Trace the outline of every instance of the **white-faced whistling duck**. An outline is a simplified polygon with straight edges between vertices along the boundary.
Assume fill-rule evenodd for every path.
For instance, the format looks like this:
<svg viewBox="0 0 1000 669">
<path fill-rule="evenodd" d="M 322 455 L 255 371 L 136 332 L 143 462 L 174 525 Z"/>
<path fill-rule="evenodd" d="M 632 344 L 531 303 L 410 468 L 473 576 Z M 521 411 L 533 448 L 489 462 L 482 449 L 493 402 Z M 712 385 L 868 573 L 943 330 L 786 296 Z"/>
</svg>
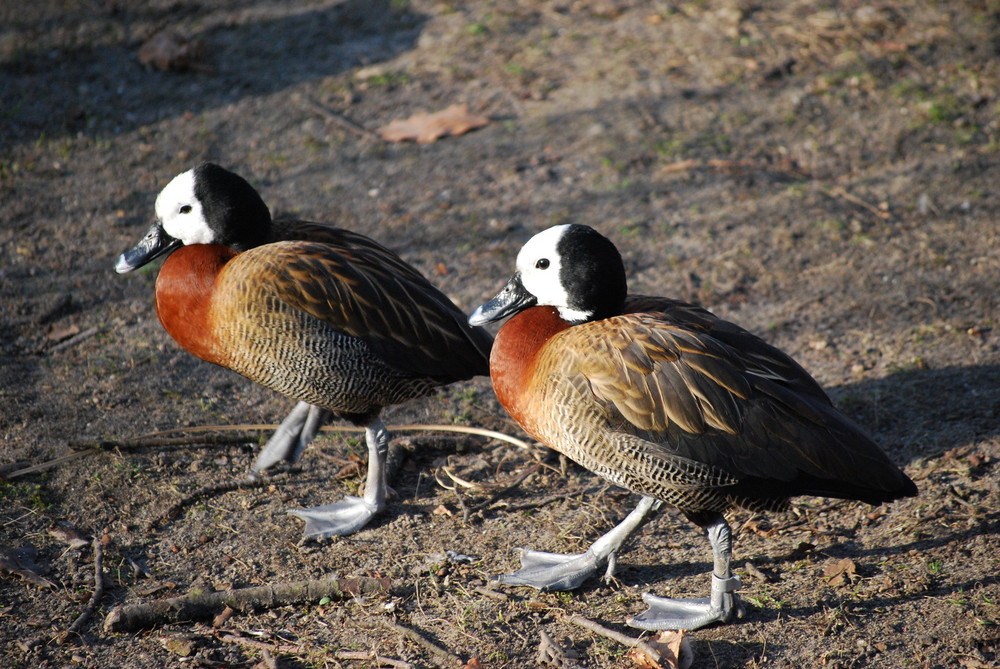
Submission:
<svg viewBox="0 0 1000 669">
<path fill-rule="evenodd" d="M 280 461 L 295 462 L 331 413 L 365 428 L 369 462 L 364 498 L 348 497 L 339 503 L 289 512 L 306 520 L 306 537 L 345 535 L 357 531 L 384 508 L 387 488 L 384 471 L 388 434 L 379 416 L 384 407 L 427 395 L 441 386 L 487 373 L 492 336 L 483 329 L 469 326 L 463 313 L 415 269 L 392 252 L 361 234 L 302 221 L 274 221 L 261 197 L 243 178 L 214 164 L 205 163 L 175 177 L 156 198 L 156 221 L 141 241 L 117 260 L 116 272 L 130 272 L 167 253 L 155 285 L 156 310 L 163 327 L 183 348 L 201 359 L 223 366 L 299 402 L 262 450 L 251 469 L 254 475 Z"/>
<path fill-rule="evenodd" d="M 660 297 L 628 296 L 623 260 L 613 244 L 590 227 L 563 224 L 534 235 L 519 252 L 514 275 L 500 292 L 471 315 L 470 323 L 479 325 L 511 316 L 498 333 L 491 353 L 491 376 L 499 401 L 530 435 L 615 484 L 644 496 L 630 516 L 578 556 L 522 551 L 522 570 L 499 578 L 499 582 L 548 589 L 574 589 L 607 562 L 610 576 L 621 544 L 664 502 L 676 506 L 688 519 L 707 531 L 714 561 L 710 598 L 677 600 L 644 595 L 649 609 L 628 623 L 646 629 L 692 629 L 715 622 L 726 622 L 743 610 L 734 592 L 741 584 L 730 568 L 732 536 L 723 513 L 736 507 L 758 512 L 785 509 L 791 496 L 811 495 L 860 500 L 874 505 L 917 494 L 915 485 L 858 426 L 837 410 L 817 383 L 790 357 L 741 328 L 696 306 Z"/>
</svg>

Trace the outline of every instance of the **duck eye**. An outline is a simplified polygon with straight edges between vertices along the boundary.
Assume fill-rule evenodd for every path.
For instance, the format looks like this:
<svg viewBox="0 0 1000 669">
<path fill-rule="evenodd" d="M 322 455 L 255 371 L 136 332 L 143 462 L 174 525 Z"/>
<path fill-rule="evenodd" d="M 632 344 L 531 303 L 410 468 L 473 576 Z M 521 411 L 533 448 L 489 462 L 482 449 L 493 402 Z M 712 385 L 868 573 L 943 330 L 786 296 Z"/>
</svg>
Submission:
<svg viewBox="0 0 1000 669">
<path fill-rule="evenodd" d="M 550 265 L 550 261 L 546 258 L 542 258 L 537 260 L 535 264 L 535 268 L 543 270 L 547 269 Z"/>
<path fill-rule="evenodd" d="M 192 210 L 192 206 L 190 205 L 185 204 L 180 207 L 179 212 L 179 213 L 184 214 L 190 213 Z"/>
</svg>

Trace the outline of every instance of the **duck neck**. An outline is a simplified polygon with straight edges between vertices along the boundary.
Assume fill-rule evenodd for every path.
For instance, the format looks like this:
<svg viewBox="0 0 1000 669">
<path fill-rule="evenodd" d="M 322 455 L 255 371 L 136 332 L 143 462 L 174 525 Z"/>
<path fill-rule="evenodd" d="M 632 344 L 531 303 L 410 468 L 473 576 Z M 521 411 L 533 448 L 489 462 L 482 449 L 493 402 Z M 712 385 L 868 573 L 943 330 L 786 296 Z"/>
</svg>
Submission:
<svg viewBox="0 0 1000 669">
<path fill-rule="evenodd" d="M 493 345 L 490 362 L 490 370 L 495 392 L 500 402 L 518 423 L 528 426 L 529 412 L 525 410 L 528 403 L 532 377 L 538 357 L 548 340 L 560 332 L 570 327 L 570 323 L 562 319 L 555 308 L 548 306 L 528 308 L 509 319 L 500 330 Z"/>
<path fill-rule="evenodd" d="M 209 362 L 220 363 L 218 348 L 215 344 L 211 319 L 212 296 L 219 273 L 236 252 L 227 247 L 219 245 L 192 245 L 179 248 L 168 257 L 161 269 L 156 282 L 155 296 L 157 313 L 162 326 L 181 346 L 194 355 Z"/>
</svg>

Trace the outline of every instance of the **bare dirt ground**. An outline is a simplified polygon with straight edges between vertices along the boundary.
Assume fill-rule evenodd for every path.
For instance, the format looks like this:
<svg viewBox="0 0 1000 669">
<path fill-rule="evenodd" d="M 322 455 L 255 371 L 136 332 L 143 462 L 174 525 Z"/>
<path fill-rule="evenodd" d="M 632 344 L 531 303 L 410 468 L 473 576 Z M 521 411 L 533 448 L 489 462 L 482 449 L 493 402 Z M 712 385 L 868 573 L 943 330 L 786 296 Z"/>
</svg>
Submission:
<svg viewBox="0 0 1000 669">
<path fill-rule="evenodd" d="M 115 276 L 114 258 L 145 231 L 157 191 L 174 175 L 208 158 L 248 176 L 274 211 L 353 228 L 394 247 L 469 310 L 506 280 L 520 244 L 543 227 L 569 220 L 593 225 L 615 240 L 626 259 L 633 290 L 696 300 L 792 353 L 918 482 L 921 496 L 875 510 L 860 504 L 801 499 L 787 516 L 736 516 L 736 560 L 749 610 L 745 620 L 689 634 L 698 667 L 997 667 L 1000 420 L 1000 6 L 995 2 L 788 2 L 492 1 L 38 0 L 0 3 L 0 460 L 7 473 L 72 452 L 71 445 L 189 426 L 276 422 L 292 402 L 182 352 L 161 330 L 151 302 L 156 269 Z M 354 434 L 324 435 L 305 455 L 302 472 L 263 487 L 205 495 L 153 529 L 149 523 L 200 487 L 242 479 L 265 432 L 251 432 L 243 443 L 206 445 L 190 434 L 177 446 L 111 447 L 0 483 L 0 565 L 32 568 L 51 588 L 0 570 L 0 667 L 252 667 L 367 667 L 375 661 L 345 659 L 344 651 L 370 651 L 418 666 L 548 667 L 537 658 L 542 631 L 575 657 L 562 666 L 636 667 L 621 644 L 569 623 L 572 613 L 638 637 L 623 621 L 643 609 L 640 593 L 700 596 L 707 592 L 710 555 L 704 538 L 678 515 L 663 512 L 621 556 L 617 583 L 564 594 L 489 587 L 489 576 L 516 567 L 515 547 L 578 551 L 626 514 L 636 499 L 557 457 L 475 437 L 412 435 L 394 482 L 398 497 L 385 517 L 351 538 L 300 545 L 301 524 L 285 508 L 331 502 L 364 479 L 347 461 L 364 452 Z M 128 634 L 102 631 L 111 607 L 188 593 L 321 578 L 389 578 L 388 593 L 329 602 L 313 601 L 234 616 L 215 629 L 207 622 L 174 623 Z M 387 423 L 433 422 L 479 425 L 517 434 L 484 378 L 387 411 Z M 346 125 L 345 118 L 371 130 L 415 112 L 441 109 L 460 101 L 492 120 L 474 133 L 425 145 L 385 143 Z M 203 42 L 203 56 L 187 71 L 148 71 L 136 61 L 141 42 L 165 26 Z M 56 529 L 69 526 L 101 540 L 105 589 L 99 608 L 78 634 L 59 637 L 85 609 L 94 587 L 93 546 L 71 548 Z M 503 498 L 494 492 L 538 460 L 546 465 Z M 479 488 L 445 489 L 443 467 Z M 414 631 L 444 651 L 434 653 L 386 621 Z M 449 562 L 446 550 L 474 558 Z"/>
</svg>

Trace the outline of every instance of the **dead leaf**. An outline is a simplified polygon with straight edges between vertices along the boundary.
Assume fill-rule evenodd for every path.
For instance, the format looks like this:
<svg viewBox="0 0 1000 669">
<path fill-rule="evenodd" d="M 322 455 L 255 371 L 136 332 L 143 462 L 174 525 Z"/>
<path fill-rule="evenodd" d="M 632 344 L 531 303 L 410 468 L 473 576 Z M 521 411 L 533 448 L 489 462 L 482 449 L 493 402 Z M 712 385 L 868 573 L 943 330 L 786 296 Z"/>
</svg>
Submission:
<svg viewBox="0 0 1000 669">
<path fill-rule="evenodd" d="M 482 664 L 478 657 L 473 657 L 466 663 L 462 669 L 482 669 Z"/>
<path fill-rule="evenodd" d="M 0 547 L 0 572 L 5 572 L 19 576 L 37 587 L 54 589 L 56 585 L 38 574 L 34 571 L 21 563 L 15 551 L 4 547 Z"/>
<path fill-rule="evenodd" d="M 89 544 L 90 542 L 79 530 L 71 526 L 56 526 L 49 529 L 49 535 L 57 540 L 68 544 L 70 548 L 80 548 Z"/>
<path fill-rule="evenodd" d="M 79 326 L 74 324 L 63 328 L 54 328 L 45 336 L 49 341 L 58 342 L 62 341 L 78 334 L 79 334 L 80 330 Z"/>
<path fill-rule="evenodd" d="M 665 630 L 646 640 L 646 644 L 659 653 L 662 661 L 658 664 L 637 648 L 632 648 L 626 655 L 641 669 L 688 669 L 692 666 L 694 657 L 688 640 L 683 630 Z"/>
<path fill-rule="evenodd" d="M 844 558 L 836 562 L 825 565 L 823 569 L 823 575 L 827 580 L 829 585 L 833 587 L 840 587 L 854 580 L 856 576 L 856 565 L 850 558 Z"/>
<path fill-rule="evenodd" d="M 217 628 L 221 627 L 232 617 L 236 610 L 227 605 L 212 621 L 212 627 Z"/>
<path fill-rule="evenodd" d="M 441 504 L 432 511 L 433 515 L 446 515 L 452 518 L 453 514 L 452 511 L 448 509 L 445 505 Z"/>
<path fill-rule="evenodd" d="M 143 66 L 155 68 L 162 71 L 180 71 L 202 69 L 206 69 L 200 62 L 205 53 L 205 44 L 200 40 L 186 38 L 171 30 L 163 30 L 153 35 L 141 45 L 138 51 L 138 60 Z"/>
<path fill-rule="evenodd" d="M 179 637 L 161 637 L 160 641 L 163 647 L 168 651 L 181 657 L 188 657 L 194 654 L 196 647 L 195 641 Z"/>
<path fill-rule="evenodd" d="M 386 141 L 399 142 L 413 139 L 418 143 L 431 143 L 444 136 L 457 136 L 486 125 L 490 122 L 488 118 L 470 113 L 466 104 L 456 104 L 436 113 L 417 113 L 407 119 L 393 121 L 379 129 L 379 135 Z"/>
</svg>

